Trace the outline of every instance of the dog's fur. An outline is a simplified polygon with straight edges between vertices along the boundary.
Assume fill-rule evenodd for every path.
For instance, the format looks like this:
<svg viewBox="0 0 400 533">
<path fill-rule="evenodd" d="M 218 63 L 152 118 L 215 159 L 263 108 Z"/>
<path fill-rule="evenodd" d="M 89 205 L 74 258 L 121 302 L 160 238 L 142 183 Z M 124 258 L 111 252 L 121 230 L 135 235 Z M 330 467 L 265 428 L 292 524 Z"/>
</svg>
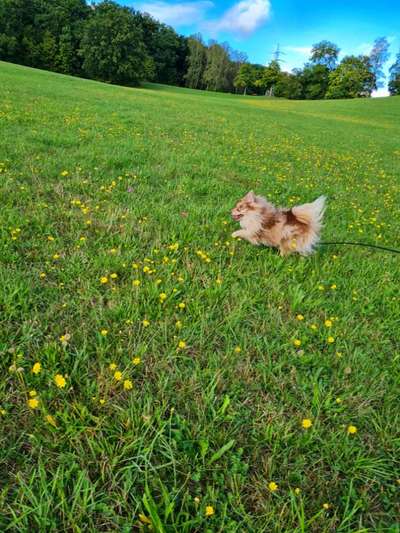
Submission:
<svg viewBox="0 0 400 533">
<path fill-rule="evenodd" d="M 295 252 L 304 255 L 311 254 L 319 239 L 325 205 L 325 197 L 321 196 L 313 202 L 288 209 L 277 208 L 267 201 L 264 197 L 255 195 L 253 191 L 249 191 L 236 205 L 231 212 L 233 220 L 240 221 L 241 229 L 233 233 L 232 237 L 244 239 L 255 245 L 261 244 L 278 248 L 282 256 Z"/>
</svg>

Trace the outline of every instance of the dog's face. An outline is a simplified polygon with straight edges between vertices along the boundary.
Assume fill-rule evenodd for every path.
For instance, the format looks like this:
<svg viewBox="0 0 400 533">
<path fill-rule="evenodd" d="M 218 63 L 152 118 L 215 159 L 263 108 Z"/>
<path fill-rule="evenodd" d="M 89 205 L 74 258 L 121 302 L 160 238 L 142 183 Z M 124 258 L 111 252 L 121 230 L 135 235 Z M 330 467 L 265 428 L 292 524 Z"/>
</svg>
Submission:
<svg viewBox="0 0 400 533">
<path fill-rule="evenodd" d="M 250 213 L 257 209 L 257 199 L 252 190 L 245 195 L 236 205 L 231 211 L 231 215 L 234 220 L 237 221 L 241 220 L 245 215 Z"/>
</svg>

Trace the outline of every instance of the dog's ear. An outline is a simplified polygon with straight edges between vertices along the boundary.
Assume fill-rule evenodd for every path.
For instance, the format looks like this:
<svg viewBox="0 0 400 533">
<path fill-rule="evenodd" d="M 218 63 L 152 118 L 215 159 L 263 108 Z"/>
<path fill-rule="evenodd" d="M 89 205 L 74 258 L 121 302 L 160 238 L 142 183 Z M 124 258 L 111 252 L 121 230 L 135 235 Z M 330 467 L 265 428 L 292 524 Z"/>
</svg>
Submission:
<svg viewBox="0 0 400 533">
<path fill-rule="evenodd" d="M 256 197 L 253 191 L 249 191 L 244 198 L 245 200 L 249 202 L 254 203 L 256 202 Z"/>
</svg>

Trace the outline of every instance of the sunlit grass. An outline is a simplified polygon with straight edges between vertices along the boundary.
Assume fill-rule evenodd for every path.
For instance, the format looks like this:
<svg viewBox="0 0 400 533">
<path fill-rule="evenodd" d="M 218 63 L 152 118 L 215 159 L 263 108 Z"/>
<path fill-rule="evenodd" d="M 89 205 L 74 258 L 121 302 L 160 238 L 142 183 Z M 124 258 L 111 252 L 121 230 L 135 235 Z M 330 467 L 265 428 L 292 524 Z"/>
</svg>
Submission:
<svg viewBox="0 0 400 533">
<path fill-rule="evenodd" d="M 137 529 L 172 532 L 397 531 L 399 492 L 399 260 L 397 256 L 361 248 L 325 247 L 308 259 L 295 256 L 283 260 L 276 252 L 231 240 L 235 227 L 228 210 L 243 193 L 252 188 L 280 205 L 292 205 L 325 194 L 329 197 L 323 240 L 360 240 L 400 248 L 399 229 L 400 99 L 316 102 L 286 102 L 148 86 L 141 89 L 120 88 L 0 63 L 0 160 L 1 198 L 0 340 L 2 376 L 0 380 L 1 456 L 0 524 L 5 531 L 129 531 Z"/>
</svg>

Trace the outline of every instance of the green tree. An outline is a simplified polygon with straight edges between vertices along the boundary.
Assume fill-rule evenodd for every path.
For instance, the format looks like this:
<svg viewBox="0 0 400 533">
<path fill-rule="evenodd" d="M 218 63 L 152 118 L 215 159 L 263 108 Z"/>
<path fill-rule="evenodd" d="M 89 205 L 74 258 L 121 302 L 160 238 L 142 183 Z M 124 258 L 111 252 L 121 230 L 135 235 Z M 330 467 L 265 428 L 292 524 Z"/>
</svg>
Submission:
<svg viewBox="0 0 400 533">
<path fill-rule="evenodd" d="M 59 70 L 73 74 L 80 72 L 80 60 L 77 52 L 82 31 L 82 26 L 91 11 L 84 0 L 0 0 L 0 58 L 36 67 Z"/>
<path fill-rule="evenodd" d="M 390 45 L 386 37 L 380 37 L 375 40 L 369 58 L 372 72 L 375 76 L 376 80 L 376 87 L 382 87 L 385 76 L 383 72 L 383 66 L 388 60 L 390 56 L 389 49 Z"/>
<path fill-rule="evenodd" d="M 400 95 L 400 51 L 396 56 L 396 60 L 389 70 L 389 82 L 388 86 L 389 90 L 391 96 Z"/>
<path fill-rule="evenodd" d="M 328 88 L 330 71 L 326 65 L 322 64 L 307 64 L 299 75 L 301 80 L 303 96 L 306 99 L 323 99 L 325 96 Z"/>
<path fill-rule="evenodd" d="M 203 77 L 204 84 L 207 90 L 218 91 L 228 91 L 230 87 L 229 80 L 230 59 L 225 48 L 216 42 L 212 42 L 207 50 L 207 62 Z"/>
<path fill-rule="evenodd" d="M 330 73 L 329 78 L 329 86 L 326 94 L 326 98 L 333 99 L 347 98 L 366 97 L 370 96 L 376 85 L 376 79 L 370 63 L 369 57 L 365 56 L 346 56 L 335 70 Z"/>
<path fill-rule="evenodd" d="M 59 43 L 57 56 L 56 60 L 57 66 L 58 71 L 66 74 L 70 74 L 74 73 L 75 48 L 74 43 L 73 35 L 70 26 L 66 26 L 62 28 L 61 34 L 59 38 Z"/>
<path fill-rule="evenodd" d="M 81 45 L 80 53 L 83 59 L 83 70 L 88 77 L 113 83 L 123 83 L 136 84 L 147 76 L 145 65 L 148 57 L 144 42 L 142 29 L 135 18 L 132 11 L 111 1 L 107 0 L 94 6 L 94 12 L 85 24 Z"/>
<path fill-rule="evenodd" d="M 0 59 L 4 60 L 33 66 L 31 59 L 37 51 L 36 48 L 41 39 L 36 38 L 37 33 L 34 22 L 37 9 L 36 1 L 28 0 L 1 0 L 0 5 Z"/>
<path fill-rule="evenodd" d="M 310 63 L 317 65 L 322 65 L 326 67 L 330 70 L 333 70 L 336 66 L 337 60 L 340 52 L 340 48 L 336 44 L 331 42 L 327 40 L 323 40 L 313 45 L 311 52 Z"/>
<path fill-rule="evenodd" d="M 251 88 L 255 82 L 255 71 L 253 66 L 248 63 L 243 63 L 240 67 L 236 76 L 234 80 L 234 86 L 239 89 L 243 89 L 243 94 L 246 95 L 248 88 Z"/>
<path fill-rule="evenodd" d="M 200 89 L 203 88 L 203 79 L 207 61 L 207 49 L 203 42 L 201 35 L 197 34 L 188 38 L 188 53 L 186 61 L 187 65 L 187 71 L 185 76 L 186 86 L 196 89 Z"/>
<path fill-rule="evenodd" d="M 56 62 L 58 48 L 56 39 L 50 31 L 46 30 L 43 34 L 43 39 L 41 43 L 40 50 L 41 67 L 50 70 L 56 70 Z"/>
<path fill-rule="evenodd" d="M 154 65 L 154 80 L 160 83 L 173 84 L 182 84 L 185 71 L 185 59 L 187 52 L 187 39 L 177 34 L 174 29 L 164 24 L 157 21 L 150 15 L 136 12 L 135 17 L 142 28 L 144 41 L 149 56 L 153 59 Z"/>
<path fill-rule="evenodd" d="M 281 69 L 278 60 L 272 60 L 269 65 L 262 70 L 261 75 L 256 81 L 256 85 L 264 90 L 266 95 L 272 96 L 274 93 L 274 86 L 278 83 L 281 71 Z"/>
<path fill-rule="evenodd" d="M 274 93 L 275 97 L 282 97 L 290 99 L 302 99 L 302 86 L 299 72 L 291 73 L 285 72 L 281 72 L 278 81 L 275 86 Z"/>
</svg>

